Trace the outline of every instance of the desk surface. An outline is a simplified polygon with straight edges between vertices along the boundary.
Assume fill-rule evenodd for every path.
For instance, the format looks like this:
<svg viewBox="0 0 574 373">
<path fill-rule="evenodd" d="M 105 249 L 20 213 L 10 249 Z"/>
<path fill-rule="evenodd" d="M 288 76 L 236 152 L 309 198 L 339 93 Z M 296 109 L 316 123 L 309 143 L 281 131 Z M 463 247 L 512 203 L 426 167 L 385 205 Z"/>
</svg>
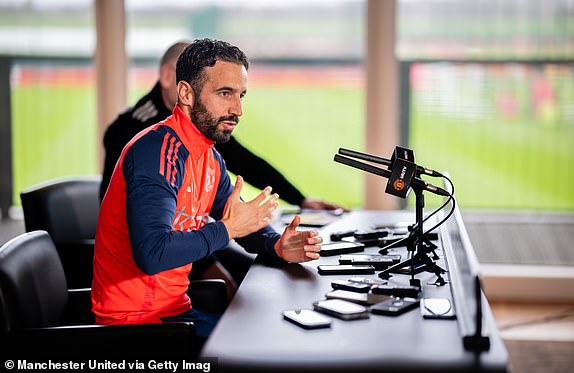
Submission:
<svg viewBox="0 0 574 373">
<path fill-rule="evenodd" d="M 397 317 L 384 316 L 371 314 L 369 319 L 348 321 L 332 318 L 331 329 L 305 330 L 283 319 L 281 312 L 288 309 L 311 308 L 314 301 L 324 299 L 324 295 L 331 290 L 331 282 L 336 279 L 349 279 L 349 275 L 320 276 L 317 271 L 317 264 L 336 264 L 339 256 L 333 256 L 302 264 L 265 263 L 258 259 L 247 274 L 236 295 L 204 347 L 202 357 L 218 357 L 220 371 L 243 370 L 253 371 L 286 370 L 309 371 L 426 371 L 468 371 L 476 367 L 486 371 L 505 371 L 507 362 L 506 351 L 497 331 L 489 307 L 486 313 L 485 321 L 491 340 L 491 350 L 479 355 L 464 350 L 456 320 L 435 320 L 423 319 L 418 308 Z M 374 224 L 396 223 L 400 221 L 412 222 L 415 216 L 407 212 L 354 211 L 345 215 L 339 220 L 322 229 L 321 234 L 327 242 L 331 232 L 357 228 L 368 229 Z M 427 285 L 437 279 L 433 274 L 424 272 L 417 275 L 423 285 L 422 297 L 451 297 L 449 285 L 440 287 Z M 389 282 L 408 285 L 409 275 L 394 275 Z M 441 259 L 436 263 L 446 268 L 441 249 L 437 251 Z M 378 247 L 366 248 L 365 253 L 377 253 Z M 374 275 L 366 277 L 379 278 Z"/>
</svg>

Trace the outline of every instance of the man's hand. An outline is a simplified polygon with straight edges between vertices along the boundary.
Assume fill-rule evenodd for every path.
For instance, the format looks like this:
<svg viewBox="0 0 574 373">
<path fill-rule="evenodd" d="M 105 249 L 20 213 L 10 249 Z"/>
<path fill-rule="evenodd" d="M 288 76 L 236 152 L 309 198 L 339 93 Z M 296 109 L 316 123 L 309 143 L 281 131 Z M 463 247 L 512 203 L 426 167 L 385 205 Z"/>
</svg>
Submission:
<svg viewBox="0 0 574 373">
<path fill-rule="evenodd" d="M 272 189 L 268 186 L 258 195 L 253 200 L 246 202 L 240 201 L 240 195 L 243 185 L 243 180 L 241 176 L 237 176 L 235 186 L 233 191 L 229 197 L 223 212 L 223 216 L 221 222 L 225 224 L 228 234 L 230 240 L 235 238 L 242 237 L 257 231 L 268 225 L 272 218 L 272 214 L 279 204 L 277 203 L 278 195 L 276 194 L 270 195 Z"/>
<path fill-rule="evenodd" d="M 319 258 L 319 252 L 321 248 L 319 244 L 323 241 L 316 231 L 296 231 L 300 223 L 300 216 L 296 215 L 291 222 L 286 228 L 279 241 L 276 242 L 275 246 L 275 250 L 281 258 L 288 262 L 303 262 L 313 260 Z"/>
<path fill-rule="evenodd" d="M 340 206 L 340 205 L 329 203 L 319 199 L 309 198 L 305 198 L 301 203 L 300 207 L 304 209 L 321 210 L 342 210 L 342 212 L 348 212 L 349 210 Z"/>
</svg>

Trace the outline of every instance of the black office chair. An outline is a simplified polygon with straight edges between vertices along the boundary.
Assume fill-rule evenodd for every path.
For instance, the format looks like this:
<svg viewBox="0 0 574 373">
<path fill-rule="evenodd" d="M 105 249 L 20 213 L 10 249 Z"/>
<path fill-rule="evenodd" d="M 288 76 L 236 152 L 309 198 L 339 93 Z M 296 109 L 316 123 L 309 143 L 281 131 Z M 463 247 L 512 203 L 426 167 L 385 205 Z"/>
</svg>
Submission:
<svg viewBox="0 0 574 373">
<path fill-rule="evenodd" d="M 91 287 L 93 272 L 92 267 L 94 251 L 94 242 L 100 203 L 99 198 L 100 177 L 74 177 L 76 178 L 57 179 L 29 188 L 21 192 L 20 196 L 23 210 L 26 231 L 44 230 L 49 233 L 55 244 L 63 266 L 67 282 L 70 288 L 84 288 Z"/>
<path fill-rule="evenodd" d="M 173 323 L 105 326 L 93 325 L 93 317 L 90 311 L 90 289 L 68 290 L 58 254 L 48 233 L 42 230 L 23 234 L 4 244 L 0 249 L 0 339 L 5 341 L 3 349 L 5 356 L 13 358 L 52 357 L 125 357 L 135 352 L 135 356 L 148 358 L 157 357 L 174 357 L 195 358 L 199 351 L 199 342 L 196 338 L 193 323 Z"/>
</svg>

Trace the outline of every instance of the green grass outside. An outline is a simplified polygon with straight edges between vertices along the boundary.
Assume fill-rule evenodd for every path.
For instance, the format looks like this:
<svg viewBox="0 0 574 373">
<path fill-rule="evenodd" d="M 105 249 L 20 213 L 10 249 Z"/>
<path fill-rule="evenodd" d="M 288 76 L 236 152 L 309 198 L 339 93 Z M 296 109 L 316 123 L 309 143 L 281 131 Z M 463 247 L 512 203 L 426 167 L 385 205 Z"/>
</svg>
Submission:
<svg viewBox="0 0 574 373">
<path fill-rule="evenodd" d="M 464 121 L 444 117 L 424 115 L 414 112 L 411 145 L 416 151 L 416 158 L 423 164 L 438 170 L 448 170 L 455 184 L 457 199 L 461 207 L 482 208 L 555 210 L 574 210 L 574 148 L 574 127 L 561 126 L 556 128 L 543 127 L 537 121 L 526 121 L 519 124 L 492 120 Z"/>
<path fill-rule="evenodd" d="M 558 210 L 574 210 L 574 125 L 544 126 L 537 121 L 525 119 L 513 122 L 498 120 L 459 120 L 420 112 L 415 109 L 412 113 L 411 144 L 418 162 L 432 168 L 449 171 L 456 185 L 458 201 L 464 207 Z M 363 176 L 361 172 L 333 162 L 332 158 L 339 147 L 362 150 L 364 146 L 364 96 L 361 88 L 305 87 L 271 87 L 251 87 L 244 104 L 244 115 L 235 133 L 242 143 L 277 167 L 308 196 L 316 196 L 351 207 L 361 207 L 363 203 Z M 56 177 L 97 173 L 96 147 L 101 143 L 96 138 L 95 91 L 91 88 L 41 88 L 17 87 L 13 89 L 14 203 L 20 205 L 19 193 L 22 189 Z M 249 199 L 256 192 L 252 189 L 244 194 Z M 430 196 L 427 200 L 428 207 L 436 203 Z"/>
<path fill-rule="evenodd" d="M 244 115 L 235 133 L 237 137 L 243 144 L 281 170 L 305 195 L 319 197 L 353 207 L 362 206 L 363 179 L 360 173 L 331 161 L 339 146 L 359 149 L 363 147 L 363 94 L 359 88 L 278 88 L 252 88 L 244 104 Z M 19 194 L 22 189 L 58 177 L 75 175 L 96 174 L 99 168 L 96 157 L 96 151 L 101 142 L 96 137 L 95 91 L 87 88 L 52 88 L 48 91 L 40 88 L 18 87 L 13 89 L 14 204 L 20 205 Z M 256 188 L 247 188 L 243 196 L 248 199 L 257 193 Z M 144 91 L 138 90 L 130 93 L 130 102 L 134 102 Z"/>
<path fill-rule="evenodd" d="M 13 187 L 13 203 L 20 206 L 19 194 L 23 189 L 54 178 L 66 176 L 96 174 L 98 170 L 97 157 L 97 148 L 96 107 L 95 88 L 81 86 L 75 87 L 46 88 L 38 87 L 17 87 L 12 90 L 12 105 Z"/>
</svg>

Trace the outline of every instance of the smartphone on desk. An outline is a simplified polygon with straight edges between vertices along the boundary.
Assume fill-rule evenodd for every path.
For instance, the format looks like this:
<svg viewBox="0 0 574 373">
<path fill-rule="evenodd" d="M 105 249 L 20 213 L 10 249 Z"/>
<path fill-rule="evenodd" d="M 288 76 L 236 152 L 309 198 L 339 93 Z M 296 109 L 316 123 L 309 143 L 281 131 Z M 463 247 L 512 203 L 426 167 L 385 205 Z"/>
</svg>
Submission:
<svg viewBox="0 0 574 373">
<path fill-rule="evenodd" d="M 297 309 L 295 310 L 288 310 L 282 312 L 284 319 L 285 319 L 305 329 L 312 329 L 327 328 L 331 326 L 331 320 L 319 313 L 313 310 L 307 309 Z"/>
<path fill-rule="evenodd" d="M 388 281 L 379 279 L 377 278 L 370 278 L 355 276 L 357 277 L 352 277 L 346 281 L 352 282 L 350 283 L 366 284 L 372 287 L 374 285 L 383 285 L 388 283 Z"/>
<path fill-rule="evenodd" d="M 375 314 L 390 316 L 397 316 L 402 314 L 419 306 L 419 300 L 414 298 L 400 298 L 392 297 L 374 305 L 370 307 L 371 312 Z"/>
<path fill-rule="evenodd" d="M 365 245 L 358 243 L 353 242 L 339 241 L 341 242 L 329 243 L 321 245 L 320 256 L 331 256 L 352 253 L 360 252 L 364 251 Z"/>
<path fill-rule="evenodd" d="M 340 299 L 367 306 L 376 304 L 390 298 L 390 296 L 370 293 L 359 293 L 351 291 L 341 290 L 334 290 L 324 295 L 328 299 Z"/>
<path fill-rule="evenodd" d="M 324 275 L 352 274 L 375 274 L 375 268 L 370 265 L 318 265 L 318 270 L 319 274 Z"/>
<path fill-rule="evenodd" d="M 313 303 L 314 309 L 321 312 L 337 317 L 344 320 L 349 320 L 369 318 L 369 309 L 361 305 L 343 300 L 337 299 L 328 299 L 326 300 L 320 301 Z"/>
<path fill-rule="evenodd" d="M 416 286 L 406 285 L 400 286 L 402 285 L 393 285 L 386 284 L 382 285 L 376 285 L 372 286 L 371 291 L 376 294 L 389 295 L 404 298 L 402 297 L 416 298 L 419 296 L 421 289 Z"/>
<path fill-rule="evenodd" d="M 384 237 L 390 234 L 390 230 L 386 229 L 376 229 L 372 230 L 358 230 L 353 234 L 354 238 L 355 238 L 360 241 L 363 240 L 375 239 Z"/>
<path fill-rule="evenodd" d="M 343 290 L 350 291 L 358 293 L 368 293 L 370 290 L 372 285 L 364 283 L 351 282 L 347 280 L 336 280 L 331 283 L 332 288 L 336 290 Z"/>
<path fill-rule="evenodd" d="M 377 269 L 384 269 L 400 261 L 400 255 L 391 255 L 369 254 L 348 254 L 344 255 L 341 255 L 339 259 L 339 264 L 366 265 L 371 265 Z"/>
</svg>

